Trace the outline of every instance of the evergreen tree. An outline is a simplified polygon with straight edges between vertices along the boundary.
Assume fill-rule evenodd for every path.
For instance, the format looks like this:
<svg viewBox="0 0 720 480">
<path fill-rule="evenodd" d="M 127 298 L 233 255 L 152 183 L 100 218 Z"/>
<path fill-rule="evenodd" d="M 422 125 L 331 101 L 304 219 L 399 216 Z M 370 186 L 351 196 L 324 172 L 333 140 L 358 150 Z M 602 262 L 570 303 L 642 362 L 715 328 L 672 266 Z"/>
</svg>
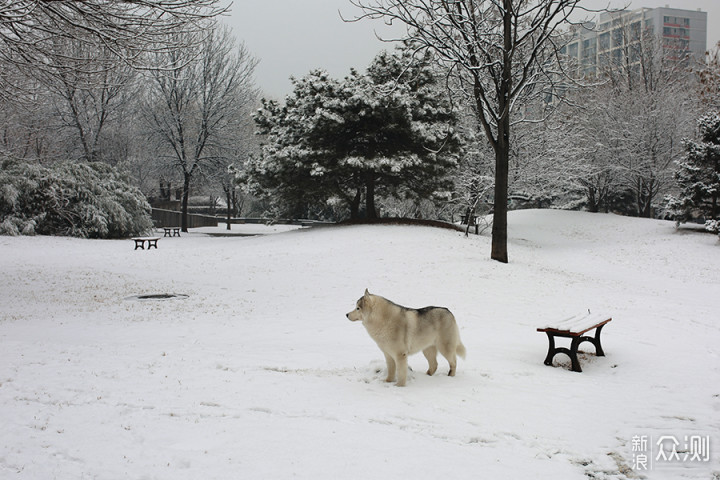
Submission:
<svg viewBox="0 0 720 480">
<path fill-rule="evenodd" d="M 717 228 L 717 221 L 720 217 L 720 210 L 718 204 L 718 198 L 720 194 L 720 114 L 715 113 L 705 115 L 698 120 L 699 140 L 688 140 L 684 141 L 686 153 L 684 160 L 678 162 L 678 169 L 674 175 L 680 187 L 680 194 L 678 198 L 670 197 L 667 205 L 675 212 L 678 223 L 686 222 L 694 212 L 704 215 L 710 229 Z"/>
<path fill-rule="evenodd" d="M 255 117 L 258 130 L 266 139 L 260 157 L 251 159 L 240 179 L 253 185 L 256 193 L 262 193 L 284 203 L 284 210 L 296 215 L 307 214 L 311 207 L 321 207 L 333 199 L 341 199 L 349 209 L 351 218 L 359 217 L 361 199 L 364 195 L 367 218 L 378 217 L 375 200 L 379 194 L 423 198 L 444 185 L 446 171 L 455 166 L 459 143 L 455 128 L 457 120 L 428 59 L 424 58 L 407 68 L 410 52 L 402 51 L 393 54 L 380 53 L 364 75 L 354 71 L 342 81 L 331 79 L 324 71 L 315 71 L 294 82 L 294 93 L 287 97 L 285 106 L 273 101 L 265 101 Z"/>
</svg>

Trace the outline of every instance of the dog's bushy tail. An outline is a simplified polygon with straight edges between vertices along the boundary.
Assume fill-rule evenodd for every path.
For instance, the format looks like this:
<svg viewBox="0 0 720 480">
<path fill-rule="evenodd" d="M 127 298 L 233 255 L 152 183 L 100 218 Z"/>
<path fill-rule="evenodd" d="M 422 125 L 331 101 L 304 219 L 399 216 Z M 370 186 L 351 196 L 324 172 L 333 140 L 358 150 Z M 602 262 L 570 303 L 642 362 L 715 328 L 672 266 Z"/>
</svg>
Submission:
<svg viewBox="0 0 720 480">
<path fill-rule="evenodd" d="M 466 355 L 466 349 L 464 345 L 460 342 L 459 342 L 456 347 L 456 354 L 462 358 L 465 359 Z"/>
</svg>

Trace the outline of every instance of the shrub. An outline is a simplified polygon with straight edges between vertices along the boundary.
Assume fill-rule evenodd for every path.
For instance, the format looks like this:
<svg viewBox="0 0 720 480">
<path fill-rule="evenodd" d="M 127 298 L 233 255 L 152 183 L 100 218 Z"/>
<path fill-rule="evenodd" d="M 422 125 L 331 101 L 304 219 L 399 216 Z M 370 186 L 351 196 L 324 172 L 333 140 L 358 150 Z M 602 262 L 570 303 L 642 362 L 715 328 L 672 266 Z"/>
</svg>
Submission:
<svg viewBox="0 0 720 480">
<path fill-rule="evenodd" d="M 145 197 L 137 188 L 130 185 L 125 177 L 113 167 L 102 163 L 81 163 L 65 162 L 46 167 L 34 164 L 6 161 L 0 167 L 0 234 L 11 235 L 60 235 L 87 238 L 121 238 L 140 234 L 152 228 L 151 209 Z"/>
</svg>

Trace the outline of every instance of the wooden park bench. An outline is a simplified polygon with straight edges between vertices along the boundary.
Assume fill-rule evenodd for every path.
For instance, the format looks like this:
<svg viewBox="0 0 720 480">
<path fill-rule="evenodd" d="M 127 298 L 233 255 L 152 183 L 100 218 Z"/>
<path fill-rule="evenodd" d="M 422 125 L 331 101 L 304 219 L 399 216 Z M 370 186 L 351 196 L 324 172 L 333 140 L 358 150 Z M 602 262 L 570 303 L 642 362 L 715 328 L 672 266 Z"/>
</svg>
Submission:
<svg viewBox="0 0 720 480">
<path fill-rule="evenodd" d="M 148 251 L 151 247 L 157 248 L 157 243 L 160 237 L 134 237 L 131 239 L 135 242 L 135 246 L 134 250 L 137 250 L 139 248 L 145 250 L 145 242 L 147 242 L 147 247 Z"/>
<path fill-rule="evenodd" d="M 164 231 L 164 237 L 168 237 L 181 236 L 180 233 L 181 227 L 176 226 L 164 227 L 166 226 L 162 227 Z"/>
<path fill-rule="evenodd" d="M 572 364 L 572 371 L 578 372 L 582 372 L 577 355 L 579 345 L 584 342 L 590 342 L 594 344 L 597 356 L 605 356 L 600 339 L 602 328 L 613 319 L 607 315 L 597 314 L 591 314 L 588 310 L 588 313 L 579 314 L 543 328 L 538 328 L 537 331 L 546 333 L 548 337 L 549 343 L 548 353 L 544 362 L 545 365 L 552 366 L 554 356 L 558 353 L 562 353 L 566 354 L 570 357 Z M 555 337 L 572 338 L 570 349 L 562 347 L 555 347 Z M 595 332 L 594 336 L 585 336 L 584 334 L 594 329 Z"/>
</svg>

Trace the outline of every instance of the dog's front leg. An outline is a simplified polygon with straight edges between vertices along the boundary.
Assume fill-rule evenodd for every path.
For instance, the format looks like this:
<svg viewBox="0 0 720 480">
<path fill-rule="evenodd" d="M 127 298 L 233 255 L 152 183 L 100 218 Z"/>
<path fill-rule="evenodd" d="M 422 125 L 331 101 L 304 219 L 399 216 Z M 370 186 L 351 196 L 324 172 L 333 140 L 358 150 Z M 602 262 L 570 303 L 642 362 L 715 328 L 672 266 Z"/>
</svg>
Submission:
<svg viewBox="0 0 720 480">
<path fill-rule="evenodd" d="M 387 375 L 386 382 L 392 382 L 395 380 L 396 370 L 396 363 L 392 356 L 386 353 L 384 353 L 386 361 L 387 369 Z"/>
<path fill-rule="evenodd" d="M 405 386 L 407 377 L 408 367 L 408 356 L 407 351 L 399 354 L 395 361 L 397 368 L 397 373 L 398 377 L 397 386 Z"/>
</svg>

